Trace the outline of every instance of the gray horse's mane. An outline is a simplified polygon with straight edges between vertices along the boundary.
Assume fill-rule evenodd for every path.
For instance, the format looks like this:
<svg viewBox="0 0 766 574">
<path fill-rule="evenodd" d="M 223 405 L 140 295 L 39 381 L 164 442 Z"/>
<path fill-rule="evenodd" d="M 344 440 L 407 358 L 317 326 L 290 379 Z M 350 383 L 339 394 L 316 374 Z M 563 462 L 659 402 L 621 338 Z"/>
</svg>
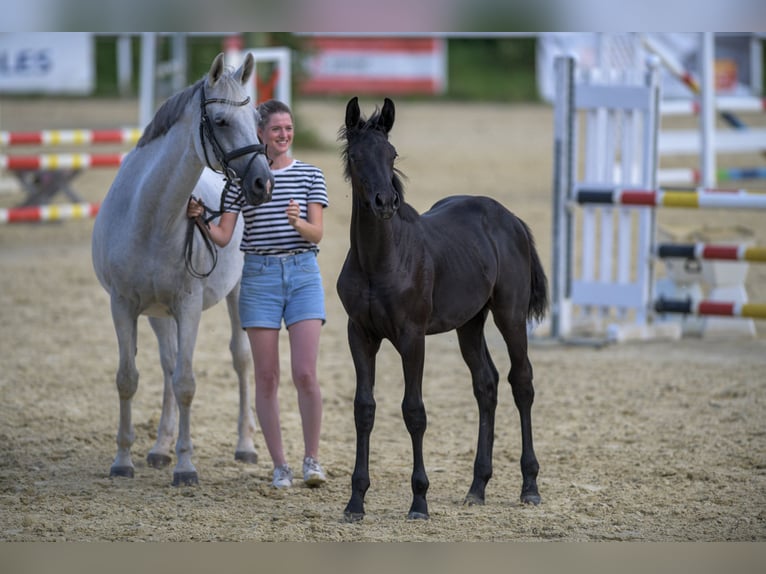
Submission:
<svg viewBox="0 0 766 574">
<path fill-rule="evenodd" d="M 190 101 L 206 80 L 206 76 L 172 96 L 162 104 L 151 121 L 145 129 L 136 146 L 139 148 L 146 145 L 155 139 L 167 133 L 184 112 Z M 233 94 L 238 84 L 232 74 L 232 70 L 227 68 L 226 72 L 218 79 L 218 83 L 227 87 L 229 92 Z"/>
<path fill-rule="evenodd" d="M 178 119 L 186 108 L 188 104 L 200 87 L 204 78 L 174 95 L 164 102 L 158 110 L 152 120 L 147 126 L 138 142 L 136 147 L 140 148 L 166 133 L 170 128 Z"/>
</svg>

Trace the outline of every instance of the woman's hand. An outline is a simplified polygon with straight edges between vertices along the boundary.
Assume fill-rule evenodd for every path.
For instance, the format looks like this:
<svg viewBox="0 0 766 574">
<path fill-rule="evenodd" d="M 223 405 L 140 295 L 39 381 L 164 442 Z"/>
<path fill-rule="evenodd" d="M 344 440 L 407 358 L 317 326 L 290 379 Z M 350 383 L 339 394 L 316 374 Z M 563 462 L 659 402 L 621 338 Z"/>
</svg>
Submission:
<svg viewBox="0 0 766 574">
<path fill-rule="evenodd" d="M 287 215 L 289 224 L 306 240 L 317 245 L 322 238 L 323 232 L 323 205 L 316 203 L 308 203 L 306 220 L 300 217 L 301 212 L 299 203 L 291 199 L 285 211 Z"/>
<path fill-rule="evenodd" d="M 189 200 L 187 207 L 187 218 L 194 219 L 203 215 L 204 209 L 202 203 L 197 200 L 192 196 Z"/>
<path fill-rule="evenodd" d="M 288 206 L 285 210 L 287 215 L 289 224 L 293 227 L 297 229 L 301 219 L 300 214 L 300 205 L 291 198 L 289 202 Z"/>
</svg>

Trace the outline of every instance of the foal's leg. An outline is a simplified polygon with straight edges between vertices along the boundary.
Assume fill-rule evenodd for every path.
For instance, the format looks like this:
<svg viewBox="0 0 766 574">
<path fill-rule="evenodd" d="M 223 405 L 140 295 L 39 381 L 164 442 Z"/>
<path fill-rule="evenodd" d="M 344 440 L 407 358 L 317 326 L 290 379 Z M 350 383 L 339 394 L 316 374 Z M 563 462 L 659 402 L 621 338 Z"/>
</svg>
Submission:
<svg viewBox="0 0 766 574">
<path fill-rule="evenodd" d="M 157 432 L 157 438 L 147 457 L 147 464 L 154 468 L 163 468 L 169 465 L 171 461 L 170 453 L 175 439 L 175 433 L 177 421 L 177 407 L 172 384 L 173 371 L 177 357 L 177 328 L 175 320 L 169 317 L 150 317 L 149 322 L 156 336 L 158 343 L 161 367 L 163 374 L 163 387 L 162 410 Z"/>
<path fill-rule="evenodd" d="M 425 334 L 421 332 L 400 338 L 396 343 L 396 347 L 401 356 L 404 371 L 405 389 L 402 410 L 404 421 L 411 438 L 413 453 L 413 470 L 411 481 L 413 496 L 412 504 L 408 514 L 408 519 L 428 519 L 429 515 L 427 506 L 426 495 L 429 485 L 425 469 L 423 455 L 423 438 L 427 425 L 426 413 L 422 398 L 422 384 L 425 348 Z"/>
<path fill-rule="evenodd" d="M 539 504 L 541 500 L 538 490 L 536 480 L 538 473 L 539 465 L 534 452 L 531 416 L 531 409 L 534 399 L 533 374 L 532 367 L 528 357 L 527 325 L 525 320 L 507 321 L 498 313 L 494 313 L 495 321 L 505 340 L 511 361 L 511 368 L 508 379 L 512 388 L 512 392 L 520 417 L 522 441 L 522 452 L 520 464 L 523 480 L 522 490 L 520 498 L 523 503 Z"/>
<path fill-rule="evenodd" d="M 380 339 L 372 339 L 364 332 L 349 320 L 348 325 L 348 339 L 356 374 L 356 391 L 354 399 L 354 416 L 356 431 L 356 453 L 355 464 L 352 476 L 352 490 L 351 497 L 344 511 L 344 518 L 349 522 L 361 520 L 364 516 L 364 498 L 370 484 L 369 473 L 369 441 L 374 423 L 376 407 L 373 391 L 374 391 L 376 355 L 380 346 Z"/>
<path fill-rule="evenodd" d="M 493 473 L 492 463 L 495 421 L 499 375 L 491 359 L 483 332 L 487 311 L 485 310 L 457 330 L 461 353 L 471 373 L 473 390 L 479 409 L 479 429 L 476 456 L 474 466 L 474 478 L 464 502 L 466 504 L 484 504 L 486 486 Z"/>
<path fill-rule="evenodd" d="M 116 439 L 117 447 L 117 452 L 110 469 L 110 476 L 134 477 L 134 466 L 131 459 L 130 450 L 135 438 L 135 431 L 132 423 L 131 406 L 132 399 L 138 387 L 139 374 L 136 368 L 135 359 L 137 351 L 137 315 L 125 301 L 112 295 L 111 304 L 111 311 L 118 341 L 119 355 L 119 362 L 116 377 L 116 384 L 118 392 L 120 405 L 118 430 Z"/>
<path fill-rule="evenodd" d="M 255 465 L 258 459 L 257 452 L 252 438 L 257 430 L 254 416 L 250 381 L 248 373 L 252 361 L 248 338 L 240 323 L 238 308 L 239 290 L 239 283 L 226 297 L 226 301 L 232 330 L 230 342 L 230 349 L 234 368 L 238 378 L 239 393 L 238 440 L 234 459 Z"/>
</svg>

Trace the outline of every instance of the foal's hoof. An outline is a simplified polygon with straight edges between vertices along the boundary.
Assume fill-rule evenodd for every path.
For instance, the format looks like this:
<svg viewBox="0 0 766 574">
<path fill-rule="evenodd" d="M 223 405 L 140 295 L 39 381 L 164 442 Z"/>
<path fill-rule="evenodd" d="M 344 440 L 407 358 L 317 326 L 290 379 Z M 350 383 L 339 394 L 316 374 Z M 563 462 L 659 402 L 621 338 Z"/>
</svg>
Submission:
<svg viewBox="0 0 766 574">
<path fill-rule="evenodd" d="M 535 492 L 528 493 L 521 493 L 520 499 L 523 504 L 531 504 L 536 506 L 540 504 L 541 498 L 539 494 Z"/>
<path fill-rule="evenodd" d="M 429 514 L 420 512 L 411 511 L 410 513 L 409 511 L 407 518 L 410 520 L 429 520 Z"/>
<path fill-rule="evenodd" d="M 174 473 L 172 485 L 175 486 L 190 486 L 198 484 L 198 477 L 197 473 L 193 471 L 187 472 L 176 472 Z"/>
<path fill-rule="evenodd" d="M 161 469 L 166 467 L 170 465 L 171 461 L 171 456 L 164 454 L 149 453 L 147 456 L 147 463 L 149 467 L 157 469 Z"/>
<path fill-rule="evenodd" d="M 257 464 L 258 458 L 258 454 L 254 451 L 235 451 L 235 460 L 248 464 Z"/>
<path fill-rule="evenodd" d="M 110 469 L 110 477 L 117 477 L 134 478 L 134 468 L 131 466 L 112 466 Z"/>
<path fill-rule="evenodd" d="M 365 515 L 365 512 L 353 512 L 346 510 L 344 514 L 343 518 L 346 523 L 354 523 L 362 521 Z"/>
<path fill-rule="evenodd" d="M 485 502 L 484 498 L 472 493 L 466 495 L 464 501 L 464 505 L 468 506 L 479 505 L 484 506 Z"/>
</svg>

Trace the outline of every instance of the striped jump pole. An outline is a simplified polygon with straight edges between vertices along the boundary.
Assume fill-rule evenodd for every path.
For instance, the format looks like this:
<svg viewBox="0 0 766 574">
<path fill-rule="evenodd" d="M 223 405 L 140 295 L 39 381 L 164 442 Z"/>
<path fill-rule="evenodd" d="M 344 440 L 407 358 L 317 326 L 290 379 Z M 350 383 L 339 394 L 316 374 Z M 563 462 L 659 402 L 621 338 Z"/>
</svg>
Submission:
<svg viewBox="0 0 766 574">
<path fill-rule="evenodd" d="M 656 255 L 660 258 L 677 258 L 705 260 L 744 261 L 766 263 L 766 247 L 758 246 L 734 245 L 723 245 L 699 243 L 676 244 L 670 243 L 662 243 L 656 246 Z"/>
<path fill-rule="evenodd" d="M 706 300 L 680 299 L 667 299 L 661 298 L 654 303 L 654 310 L 658 313 L 667 313 L 706 316 L 738 317 L 756 319 L 766 319 L 766 304 L 756 303 L 742 303 Z"/>
<path fill-rule="evenodd" d="M 0 169 L 13 170 L 45 170 L 68 169 L 79 169 L 103 167 L 119 167 L 127 153 L 113 153 L 109 154 L 52 154 L 26 155 L 0 155 Z"/>
<path fill-rule="evenodd" d="M 700 184 L 702 181 L 702 175 L 699 169 L 693 168 L 666 168 L 658 170 L 658 182 L 668 184 L 683 183 Z M 745 167 L 743 168 L 718 168 L 716 171 L 716 177 L 718 182 L 726 182 L 746 180 L 766 179 L 766 167 Z"/>
<path fill-rule="evenodd" d="M 100 207 L 100 203 L 75 203 L 71 204 L 55 204 L 39 206 L 30 206 L 5 209 L 0 209 L 0 224 L 11 223 L 31 223 L 55 221 L 59 221 L 67 219 L 85 219 L 96 216 Z"/>
<path fill-rule="evenodd" d="M 575 191 L 575 199 L 577 203 L 585 205 L 592 204 L 686 208 L 766 209 L 766 194 L 751 193 L 741 189 L 735 190 L 726 190 L 707 188 L 703 188 L 692 191 L 687 190 L 659 189 L 636 189 L 613 187 L 579 185 Z"/>
<path fill-rule="evenodd" d="M 13 131 L 0 131 L 0 147 L 11 146 L 37 145 L 44 146 L 69 145 L 114 144 L 135 145 L 143 132 L 140 128 L 125 128 L 110 130 L 90 130 L 86 129 L 66 130 Z"/>
</svg>

